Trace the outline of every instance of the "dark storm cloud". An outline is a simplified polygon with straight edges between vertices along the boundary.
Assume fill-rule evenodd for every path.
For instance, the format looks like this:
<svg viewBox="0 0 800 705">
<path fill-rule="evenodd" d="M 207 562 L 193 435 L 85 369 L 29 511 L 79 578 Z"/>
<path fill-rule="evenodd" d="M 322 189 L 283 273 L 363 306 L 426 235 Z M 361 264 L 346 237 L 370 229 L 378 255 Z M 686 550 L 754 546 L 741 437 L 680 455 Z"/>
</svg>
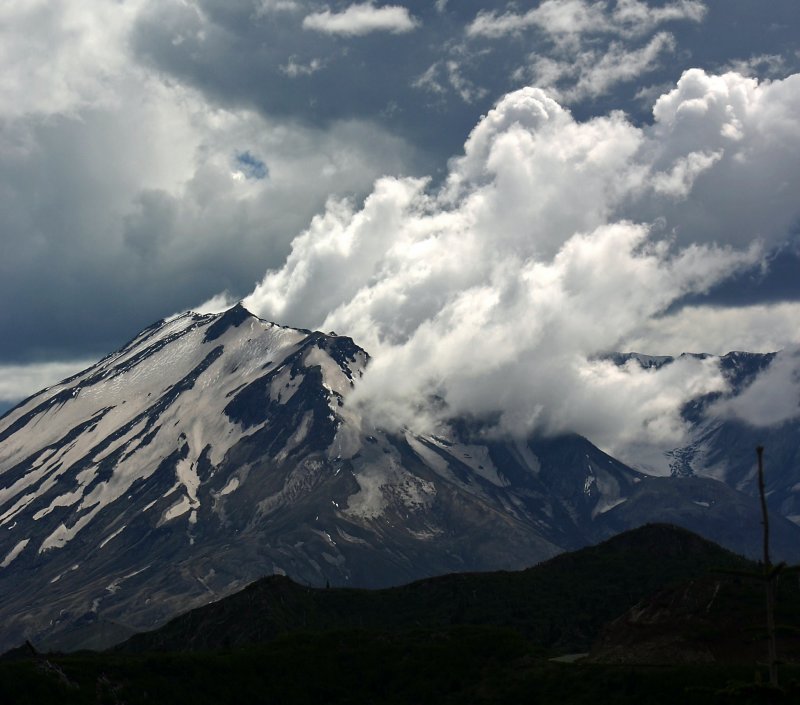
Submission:
<svg viewBox="0 0 800 705">
<path fill-rule="evenodd" d="M 169 97 L 146 106 L 134 90 L 113 110 L 98 106 L 75 117 L 6 121 L 0 140 L 0 222 L 4 251 L 0 263 L 0 295 L 5 303 L 0 311 L 0 366 L 25 362 L 84 359 L 110 352 L 144 326 L 179 309 L 197 305 L 218 291 L 245 294 L 268 266 L 276 266 L 284 259 L 291 238 L 323 207 L 328 196 L 364 193 L 384 171 L 405 171 L 413 161 L 414 149 L 371 125 L 354 122 L 333 125 L 325 132 L 283 126 L 276 130 L 256 117 L 209 113 L 201 104 L 188 114 Z M 258 155 L 269 154 L 270 166 Z"/>
<path fill-rule="evenodd" d="M 638 25 L 626 22 L 619 29 L 588 26 L 574 33 L 575 44 L 564 45 L 563 36 L 549 31 L 543 21 L 497 37 L 469 33 L 479 17 L 486 17 L 492 6 L 476 2 L 448 3 L 440 13 L 434 3 L 418 1 L 403 3 L 417 23 L 413 30 L 395 35 L 377 32 L 362 36 L 329 35 L 304 29 L 303 20 L 323 8 L 342 12 L 351 3 L 292 3 L 282 9 L 263 10 L 255 0 L 203 0 L 195 6 L 170 2 L 152 3 L 137 23 L 132 43 L 139 58 L 181 81 L 188 81 L 222 104 L 253 107 L 269 115 L 288 116 L 318 125 L 355 116 L 375 120 L 424 148 L 441 162 L 456 153 L 468 131 L 502 94 L 532 82 L 547 83 L 542 61 L 563 62 L 551 86 L 563 90 L 577 116 L 584 118 L 620 107 L 649 120 L 636 98 L 645 79 L 649 84 L 674 83 L 681 70 L 693 66 L 714 70 L 759 56 L 779 57 L 787 74 L 799 66 L 792 17 L 797 8 L 793 0 L 776 0 L 766 14 L 757 3 L 742 0 L 709 2 L 706 14 L 695 11 L 702 3 L 688 3 L 689 10 L 681 14 L 659 16 Z M 603 10 L 598 16 L 610 17 L 615 4 L 583 3 Z M 502 17 L 507 5 L 495 2 L 495 13 Z"/>
<path fill-rule="evenodd" d="M 444 106 L 437 100 L 426 108 L 424 95 L 412 85 L 415 77 L 421 75 L 441 53 L 443 35 L 446 43 L 460 39 L 462 24 L 455 18 L 439 16 L 430 3 L 408 3 L 409 10 L 421 22 L 413 32 L 398 34 L 376 32 L 356 37 L 331 35 L 302 28 L 303 17 L 320 5 L 305 5 L 296 9 L 257 14 L 256 3 L 242 1 L 230 3 L 206 0 L 195 7 L 170 2 L 153 4 L 138 22 L 133 35 L 133 48 L 140 59 L 176 78 L 190 83 L 221 104 L 254 108 L 269 116 L 290 117 L 318 126 L 353 117 L 373 119 L 437 154 L 439 161 L 450 157 L 474 122 L 473 110 L 461 111 L 457 95 L 450 96 Z M 300 69 L 317 66 L 319 70 Z"/>
</svg>

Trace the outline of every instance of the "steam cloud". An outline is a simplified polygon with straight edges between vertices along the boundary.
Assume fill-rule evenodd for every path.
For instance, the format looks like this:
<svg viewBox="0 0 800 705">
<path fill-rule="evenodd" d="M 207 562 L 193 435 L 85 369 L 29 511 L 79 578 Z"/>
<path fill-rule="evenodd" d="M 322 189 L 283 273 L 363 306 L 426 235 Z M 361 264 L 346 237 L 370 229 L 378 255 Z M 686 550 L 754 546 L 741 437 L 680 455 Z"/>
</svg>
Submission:
<svg viewBox="0 0 800 705">
<path fill-rule="evenodd" d="M 799 212 L 796 196 L 800 189 L 800 75 L 763 84 L 735 73 L 713 76 L 696 69 L 686 72 L 673 90 L 657 99 L 652 126 L 637 127 L 619 112 L 580 122 L 541 90 L 528 87 L 503 97 L 470 133 L 461 156 L 451 160 L 446 181 L 435 190 L 428 179 L 381 178 L 360 208 L 345 200 L 333 200 L 294 241 L 284 267 L 269 272 L 244 302 L 252 311 L 277 321 L 349 334 L 375 358 L 350 400 L 378 424 L 428 430 L 450 417 L 469 413 L 491 419 L 506 433 L 577 431 L 624 458 L 636 448 L 678 444 L 684 429 L 678 412 L 683 402 L 701 393 L 725 388 L 715 362 L 684 358 L 656 373 L 631 364 L 620 368 L 602 359 L 602 353 L 647 343 L 659 320 L 687 294 L 702 292 L 762 258 L 764 248 L 784 240 Z M 682 352 L 683 339 L 670 338 L 671 350 L 644 350 L 656 354 Z M 714 352 L 723 352 L 730 336 L 723 336 Z M 419 406 L 435 395 L 441 403 Z"/>
</svg>

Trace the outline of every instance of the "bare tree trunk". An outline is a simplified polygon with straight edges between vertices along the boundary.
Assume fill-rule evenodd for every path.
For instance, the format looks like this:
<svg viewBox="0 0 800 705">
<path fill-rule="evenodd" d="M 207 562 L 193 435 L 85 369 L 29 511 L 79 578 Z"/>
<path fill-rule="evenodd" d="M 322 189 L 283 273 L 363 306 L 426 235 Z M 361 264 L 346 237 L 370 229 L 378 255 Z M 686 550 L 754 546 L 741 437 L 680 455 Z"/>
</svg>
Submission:
<svg viewBox="0 0 800 705">
<path fill-rule="evenodd" d="M 763 465 L 763 445 L 756 448 L 758 463 L 758 484 L 762 513 L 763 535 L 763 555 L 767 621 L 769 682 L 772 687 L 778 688 L 777 653 L 774 615 L 775 593 L 775 582 L 776 574 L 773 574 L 769 551 L 769 528 Z"/>
</svg>

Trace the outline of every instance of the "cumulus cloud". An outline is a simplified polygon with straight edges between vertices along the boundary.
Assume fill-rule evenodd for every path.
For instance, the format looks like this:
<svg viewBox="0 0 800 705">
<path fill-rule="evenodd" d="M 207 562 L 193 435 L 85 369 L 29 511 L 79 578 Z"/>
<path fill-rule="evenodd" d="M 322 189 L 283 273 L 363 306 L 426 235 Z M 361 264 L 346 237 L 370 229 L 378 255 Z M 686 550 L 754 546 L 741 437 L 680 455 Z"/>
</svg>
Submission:
<svg viewBox="0 0 800 705">
<path fill-rule="evenodd" d="M 377 7 L 370 2 L 358 4 L 353 4 L 340 12 L 333 12 L 329 9 L 307 15 L 303 20 L 302 24 L 304 28 L 328 34 L 335 34 L 347 36 L 360 36 L 375 32 L 387 32 L 398 34 L 410 32 L 418 26 L 418 22 L 405 7 L 396 5 L 388 5 Z"/>
<path fill-rule="evenodd" d="M 712 152 L 701 152 L 691 152 L 683 158 L 677 159 L 670 171 L 657 173 L 653 178 L 653 188 L 656 192 L 672 196 L 678 199 L 686 198 L 690 192 L 697 177 L 709 168 L 722 157 L 722 151 Z"/>
<path fill-rule="evenodd" d="M 624 36 L 639 36 L 666 22 L 681 20 L 699 22 L 707 14 L 704 3 L 693 0 L 677 0 L 656 8 L 640 0 L 618 0 L 613 4 L 606 0 L 546 0 L 525 13 L 484 11 L 478 13 L 466 30 L 468 36 L 494 39 L 536 28 L 548 34 L 560 43 L 574 43 L 583 34 L 612 34 Z"/>
<path fill-rule="evenodd" d="M 579 122 L 541 89 L 526 88 L 505 96 L 475 127 L 440 190 L 421 179 L 381 178 L 362 205 L 335 199 L 294 242 L 284 267 L 269 272 L 245 302 L 255 312 L 289 323 L 353 335 L 375 358 L 351 402 L 382 423 L 430 427 L 451 415 L 477 414 L 512 432 L 575 430 L 622 455 L 641 442 L 677 443 L 684 428 L 678 412 L 682 403 L 695 395 L 725 388 L 715 363 L 689 358 L 661 371 L 619 368 L 599 358 L 605 351 L 627 349 L 687 294 L 701 293 L 736 272 L 762 261 L 762 244 L 786 235 L 786 225 L 800 210 L 789 197 L 752 231 L 718 226 L 709 231 L 690 228 L 680 212 L 699 192 L 727 194 L 730 180 L 746 157 L 754 187 L 767 163 L 796 187 L 800 179 L 794 155 L 800 123 L 789 111 L 797 97 L 795 79 L 764 85 L 733 74 L 721 77 L 691 71 L 655 104 L 654 125 L 638 127 L 619 112 Z M 704 217 L 730 225 L 755 206 L 745 186 L 723 214 L 709 209 Z M 774 139 L 790 145 L 781 158 L 771 149 Z M 720 329 L 717 348 L 732 332 Z M 419 403 L 424 398 L 439 400 L 426 408 Z"/>
<path fill-rule="evenodd" d="M 686 163 L 684 174 L 694 173 L 690 198 L 664 203 L 653 201 L 640 203 L 642 217 L 652 221 L 661 216 L 676 226 L 677 236 L 687 241 L 704 239 L 730 242 L 743 247 L 757 237 L 772 245 L 779 245 L 792 233 L 798 221 L 798 210 L 795 197 L 800 153 L 797 116 L 800 112 L 800 73 L 781 80 L 762 83 L 735 73 L 712 75 L 696 68 L 684 73 L 675 87 L 657 100 L 653 109 L 654 123 L 650 134 L 655 144 L 661 145 L 661 154 L 654 159 L 659 172 L 668 174 L 675 169 L 676 159 L 695 154 L 694 160 Z"/>
</svg>

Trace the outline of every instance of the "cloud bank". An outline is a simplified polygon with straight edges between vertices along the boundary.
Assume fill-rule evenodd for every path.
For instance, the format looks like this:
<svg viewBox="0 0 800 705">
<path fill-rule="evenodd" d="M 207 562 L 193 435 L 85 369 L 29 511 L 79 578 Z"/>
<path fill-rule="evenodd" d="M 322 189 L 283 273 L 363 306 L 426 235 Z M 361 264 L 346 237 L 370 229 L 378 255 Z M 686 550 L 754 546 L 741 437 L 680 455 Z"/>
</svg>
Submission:
<svg viewBox="0 0 800 705">
<path fill-rule="evenodd" d="M 434 191 L 425 179 L 382 178 L 361 206 L 335 199 L 294 242 L 284 267 L 269 272 L 244 303 L 252 310 L 274 320 L 351 335 L 375 357 L 351 401 L 380 424 L 430 428 L 452 416 L 477 414 L 511 433 L 577 431 L 622 456 L 640 443 L 677 444 L 684 429 L 678 413 L 683 402 L 699 394 L 725 389 L 714 362 L 686 358 L 658 372 L 631 365 L 620 368 L 598 358 L 606 351 L 627 349 L 628 342 L 646 343 L 648 334 L 682 297 L 701 292 L 762 259 L 762 248 L 782 239 L 800 210 L 793 196 L 800 184 L 797 172 L 800 76 L 764 85 L 736 74 L 711 76 L 694 69 L 656 102 L 652 126 L 637 127 L 620 112 L 579 121 L 541 90 L 529 87 L 507 95 L 473 128 L 460 157 L 452 160 L 444 186 Z M 754 228 L 748 215 L 766 189 L 772 191 L 770 206 Z M 791 179 L 792 188 L 778 188 L 775 179 Z M 435 405 L 420 405 L 420 399 L 436 399 Z M 726 331 L 716 343 L 724 347 Z"/>
</svg>

